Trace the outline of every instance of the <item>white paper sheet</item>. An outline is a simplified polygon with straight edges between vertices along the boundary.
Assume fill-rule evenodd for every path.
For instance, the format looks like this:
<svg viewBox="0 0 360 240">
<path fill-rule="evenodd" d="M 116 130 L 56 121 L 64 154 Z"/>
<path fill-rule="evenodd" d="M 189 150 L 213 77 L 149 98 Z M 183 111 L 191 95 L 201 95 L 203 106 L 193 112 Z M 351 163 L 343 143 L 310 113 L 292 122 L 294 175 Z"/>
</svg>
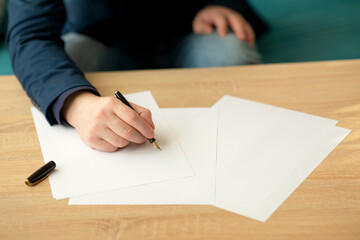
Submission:
<svg viewBox="0 0 360 240">
<path fill-rule="evenodd" d="M 265 221 L 313 170 L 343 139 L 349 132 L 349 130 L 333 126 L 326 119 L 322 120 L 312 116 L 307 116 L 269 106 L 266 107 L 244 101 L 235 100 L 228 103 L 229 107 L 222 111 L 218 120 L 218 146 L 216 172 L 216 189 L 215 206 L 261 221 Z"/>
<path fill-rule="evenodd" d="M 187 157 L 194 169 L 197 175 L 193 177 L 134 187 L 122 189 L 107 192 L 69 198 L 69 205 L 104 204 L 164 204 L 213 204 L 214 200 L 215 181 L 214 183 L 215 173 L 217 121 L 217 113 L 216 109 L 202 108 L 176 108 L 174 109 L 160 109 L 163 114 L 176 138 L 182 147 Z"/>
<path fill-rule="evenodd" d="M 313 149 L 310 154 L 306 158 L 306 160 L 302 162 L 291 172 L 290 171 L 288 175 L 285 179 L 280 185 L 261 205 L 257 210 L 255 214 L 263 216 L 262 221 L 264 221 L 274 213 L 275 211 L 290 195 L 315 169 L 332 151 L 351 131 L 351 130 L 346 129 L 338 127 L 328 128 L 325 127 L 321 130 L 324 131 L 324 135 L 322 137 L 321 143 L 316 146 L 314 145 Z"/>
<path fill-rule="evenodd" d="M 150 92 L 142 92 L 140 93 L 130 94 L 126 95 L 127 99 L 151 110 L 153 119 L 156 126 L 156 135 L 157 143 L 162 147 L 161 151 L 155 149 L 152 144 L 147 143 L 140 145 L 133 144 L 114 153 L 107 153 L 91 149 L 84 143 L 81 140 L 74 129 L 69 127 L 57 126 L 50 127 L 41 113 L 37 109 L 32 108 L 33 117 L 39 138 L 45 163 L 53 159 L 56 162 L 57 166 L 55 171 L 50 175 L 50 181 L 53 197 L 58 199 L 111 190 L 126 187 L 164 181 L 166 180 L 183 178 L 195 175 L 193 170 L 162 116 L 156 103 Z"/>
<path fill-rule="evenodd" d="M 292 110 L 274 106 L 257 102 L 244 99 L 232 96 L 225 95 L 217 102 L 212 106 L 218 109 L 218 113 L 220 114 L 228 108 L 232 106 L 236 106 L 238 108 L 255 109 L 258 111 L 265 111 L 269 112 L 270 111 L 274 114 L 279 114 L 283 116 L 290 116 L 298 118 L 299 121 L 303 119 L 307 119 L 312 121 L 316 121 L 319 123 L 332 125 L 336 125 L 338 121 L 305 113 Z M 249 114 L 252 112 L 250 111 L 245 114 Z"/>
</svg>

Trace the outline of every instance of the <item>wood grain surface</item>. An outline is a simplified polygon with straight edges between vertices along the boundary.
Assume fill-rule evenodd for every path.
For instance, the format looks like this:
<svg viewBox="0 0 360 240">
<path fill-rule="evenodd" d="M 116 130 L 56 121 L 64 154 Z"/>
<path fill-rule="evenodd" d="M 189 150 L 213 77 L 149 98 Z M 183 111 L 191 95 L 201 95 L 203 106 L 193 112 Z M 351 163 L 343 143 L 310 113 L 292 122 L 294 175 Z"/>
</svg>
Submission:
<svg viewBox="0 0 360 240">
<path fill-rule="evenodd" d="M 310 63 L 278 64 L 205 69 L 184 69 L 90 73 L 86 76 L 103 95 L 113 95 L 114 90 L 118 89 L 125 93 L 147 90 L 151 90 L 160 107 L 209 107 L 225 94 L 231 95 L 338 120 L 338 125 L 353 130 L 346 138 L 319 166 L 280 207 L 267 222 L 263 223 L 210 206 L 67 206 L 67 200 L 53 200 L 48 179 L 35 187 L 27 187 L 24 183 L 25 178 L 44 163 L 39 143 L 30 111 L 31 103 L 15 76 L 0 76 L 0 240 L 15 239 L 87 239 L 232 239 L 325 239 L 360 239 L 360 60 L 348 60 Z"/>
</svg>

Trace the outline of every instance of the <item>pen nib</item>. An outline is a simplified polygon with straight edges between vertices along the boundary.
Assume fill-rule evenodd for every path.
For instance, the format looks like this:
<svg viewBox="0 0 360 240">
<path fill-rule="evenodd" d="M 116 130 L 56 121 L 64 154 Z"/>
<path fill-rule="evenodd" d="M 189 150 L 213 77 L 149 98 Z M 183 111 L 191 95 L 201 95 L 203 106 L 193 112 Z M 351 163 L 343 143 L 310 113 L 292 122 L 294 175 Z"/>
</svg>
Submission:
<svg viewBox="0 0 360 240">
<path fill-rule="evenodd" d="M 157 149 L 161 150 L 161 149 L 157 143 L 155 142 L 157 141 L 153 141 L 152 143 Z"/>
</svg>

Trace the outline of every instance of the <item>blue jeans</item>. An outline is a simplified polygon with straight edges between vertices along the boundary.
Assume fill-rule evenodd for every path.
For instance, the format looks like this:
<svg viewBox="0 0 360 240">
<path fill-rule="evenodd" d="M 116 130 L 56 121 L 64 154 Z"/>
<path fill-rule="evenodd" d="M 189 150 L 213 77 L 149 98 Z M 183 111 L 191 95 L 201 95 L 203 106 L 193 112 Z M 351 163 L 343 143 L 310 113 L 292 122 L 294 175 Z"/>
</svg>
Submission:
<svg viewBox="0 0 360 240">
<path fill-rule="evenodd" d="M 125 70 L 165 68 L 182 68 L 205 67 L 229 66 L 261 63 L 261 57 L 255 48 L 251 47 L 245 42 L 240 40 L 232 33 L 228 33 L 225 37 L 221 38 L 215 33 L 208 35 L 198 35 L 191 33 L 181 39 L 175 40 L 165 44 L 156 44 L 138 43 L 134 44 L 128 43 L 120 43 L 112 46 L 108 46 L 90 37 L 76 33 L 69 33 L 63 36 L 65 44 L 65 50 L 70 57 L 81 70 L 85 72 L 100 71 Z"/>
</svg>

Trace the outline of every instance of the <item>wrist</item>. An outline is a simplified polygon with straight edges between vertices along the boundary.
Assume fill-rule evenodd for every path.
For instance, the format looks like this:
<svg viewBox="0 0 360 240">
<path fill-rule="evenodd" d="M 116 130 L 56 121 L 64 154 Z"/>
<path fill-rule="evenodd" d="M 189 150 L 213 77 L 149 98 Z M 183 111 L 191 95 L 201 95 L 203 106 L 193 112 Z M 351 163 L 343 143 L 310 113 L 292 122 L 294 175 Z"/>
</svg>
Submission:
<svg viewBox="0 0 360 240">
<path fill-rule="evenodd" d="M 96 98 L 97 98 L 97 96 L 90 92 L 91 91 L 82 90 L 73 93 L 69 96 L 66 99 L 61 110 L 61 114 L 66 121 L 71 125 L 74 126 L 76 122 L 77 117 L 76 117 L 78 112 L 79 113 L 84 107 L 86 102 L 90 101 Z"/>
</svg>

